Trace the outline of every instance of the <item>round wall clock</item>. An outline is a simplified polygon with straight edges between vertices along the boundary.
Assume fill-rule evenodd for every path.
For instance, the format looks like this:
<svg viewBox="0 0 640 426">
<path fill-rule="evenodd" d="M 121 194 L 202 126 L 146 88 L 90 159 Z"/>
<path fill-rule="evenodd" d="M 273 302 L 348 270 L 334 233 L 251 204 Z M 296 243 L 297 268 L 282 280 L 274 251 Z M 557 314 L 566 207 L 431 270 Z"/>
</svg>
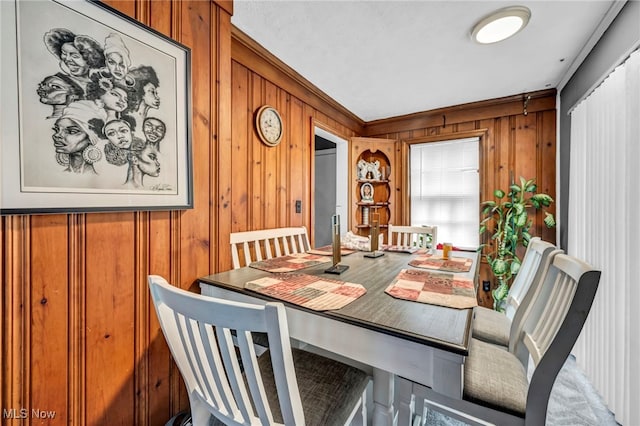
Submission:
<svg viewBox="0 0 640 426">
<path fill-rule="evenodd" d="M 268 146 L 275 146 L 279 144 L 281 140 L 283 132 L 283 126 L 281 117 L 276 109 L 268 105 L 264 105 L 257 111 L 256 118 L 256 130 L 261 140 Z"/>
</svg>

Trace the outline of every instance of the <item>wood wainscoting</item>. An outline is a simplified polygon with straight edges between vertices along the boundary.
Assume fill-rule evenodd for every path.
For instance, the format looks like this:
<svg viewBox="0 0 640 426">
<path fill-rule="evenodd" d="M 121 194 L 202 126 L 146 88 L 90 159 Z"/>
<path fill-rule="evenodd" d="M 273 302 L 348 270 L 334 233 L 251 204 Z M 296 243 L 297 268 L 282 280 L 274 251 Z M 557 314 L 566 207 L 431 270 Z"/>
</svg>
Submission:
<svg viewBox="0 0 640 426">
<path fill-rule="evenodd" d="M 44 424 L 33 414 L 38 410 L 55 413 L 54 418 L 46 420 L 46 425 L 163 425 L 177 410 L 188 408 L 188 400 L 178 372 L 172 362 L 150 299 L 146 278 L 149 273 L 162 275 L 179 287 L 197 290 L 196 278 L 215 271 L 217 244 L 218 143 L 230 144 L 231 68 L 231 2 L 125 0 L 106 3 L 192 49 L 193 157 L 194 209 L 182 211 L 134 212 L 5 216 L 0 222 L 0 275 L 2 279 L 1 332 L 1 404 L 3 411 L 2 425 Z M 18 419 L 21 410 L 26 410 L 26 419 Z"/>
</svg>

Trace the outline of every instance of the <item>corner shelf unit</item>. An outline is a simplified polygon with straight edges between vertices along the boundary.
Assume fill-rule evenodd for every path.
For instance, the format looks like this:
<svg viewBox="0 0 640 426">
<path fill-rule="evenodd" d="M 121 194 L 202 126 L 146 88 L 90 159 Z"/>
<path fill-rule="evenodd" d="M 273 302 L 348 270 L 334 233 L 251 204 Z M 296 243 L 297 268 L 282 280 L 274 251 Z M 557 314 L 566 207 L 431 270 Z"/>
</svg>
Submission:
<svg viewBox="0 0 640 426">
<path fill-rule="evenodd" d="M 393 223 L 393 212 L 392 208 L 394 192 L 391 184 L 394 179 L 393 165 L 395 149 L 395 140 L 384 140 L 369 138 L 357 138 L 359 143 L 352 143 L 352 189 L 351 198 L 353 202 L 351 221 L 353 232 L 362 236 L 369 236 L 373 214 L 379 214 L 379 225 L 381 232 L 385 234 L 389 223 Z M 371 200 L 366 199 L 371 193 Z"/>
</svg>

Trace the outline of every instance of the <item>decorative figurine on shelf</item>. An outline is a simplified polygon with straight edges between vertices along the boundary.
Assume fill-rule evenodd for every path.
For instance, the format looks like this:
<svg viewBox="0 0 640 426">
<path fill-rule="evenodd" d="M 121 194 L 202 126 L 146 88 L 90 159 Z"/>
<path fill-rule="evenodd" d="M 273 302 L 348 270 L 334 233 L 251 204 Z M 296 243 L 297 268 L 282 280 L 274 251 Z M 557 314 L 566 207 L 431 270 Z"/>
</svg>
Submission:
<svg viewBox="0 0 640 426">
<path fill-rule="evenodd" d="M 372 184 L 368 183 L 364 183 L 361 187 L 361 201 L 364 203 L 373 203 L 374 201 L 374 189 Z"/>
<path fill-rule="evenodd" d="M 362 159 L 357 162 L 358 172 L 358 179 L 363 180 L 368 180 L 366 179 L 375 180 L 381 180 L 382 175 L 380 171 L 380 161 L 376 160 L 373 162 L 367 162 Z"/>
<path fill-rule="evenodd" d="M 367 167 L 366 167 L 368 163 L 364 160 L 363 159 L 359 160 L 357 164 L 358 170 L 358 179 L 362 180 L 366 179 L 367 173 Z"/>
</svg>

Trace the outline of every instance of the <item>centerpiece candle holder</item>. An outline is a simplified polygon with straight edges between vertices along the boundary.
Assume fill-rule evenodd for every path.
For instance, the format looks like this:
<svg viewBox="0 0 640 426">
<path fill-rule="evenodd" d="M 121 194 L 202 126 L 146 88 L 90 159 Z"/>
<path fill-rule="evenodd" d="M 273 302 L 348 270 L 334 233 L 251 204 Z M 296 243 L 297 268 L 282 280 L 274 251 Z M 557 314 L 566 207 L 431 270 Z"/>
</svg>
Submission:
<svg viewBox="0 0 640 426">
<path fill-rule="evenodd" d="M 369 258 L 376 258 L 384 255 L 385 252 L 379 251 L 379 244 L 380 226 L 379 227 L 380 220 L 380 213 L 371 213 L 370 240 L 370 252 L 363 255 Z"/>
<path fill-rule="evenodd" d="M 350 267 L 347 265 L 340 265 L 341 257 L 341 249 L 340 226 L 340 216 L 334 214 L 332 217 L 332 246 L 333 266 L 325 270 L 325 273 L 340 274 L 348 269 Z"/>
</svg>

